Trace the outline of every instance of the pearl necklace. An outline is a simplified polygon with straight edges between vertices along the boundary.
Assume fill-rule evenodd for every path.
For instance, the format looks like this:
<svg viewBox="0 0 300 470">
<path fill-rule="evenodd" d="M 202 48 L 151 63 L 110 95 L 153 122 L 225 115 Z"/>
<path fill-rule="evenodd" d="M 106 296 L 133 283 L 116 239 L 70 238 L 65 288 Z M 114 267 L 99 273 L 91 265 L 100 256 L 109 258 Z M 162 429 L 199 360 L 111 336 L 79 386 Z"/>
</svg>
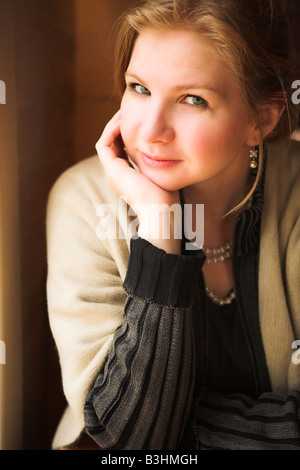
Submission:
<svg viewBox="0 0 300 470">
<path fill-rule="evenodd" d="M 214 255 L 211 257 L 206 257 L 206 263 L 208 264 L 222 262 L 231 257 L 232 251 L 232 243 L 227 243 L 226 245 L 215 248 L 210 248 L 203 246 L 202 250 L 204 251 L 205 255 Z M 208 296 L 213 302 L 219 306 L 230 305 L 235 298 L 235 294 L 232 290 L 226 298 L 219 298 L 206 286 L 206 292 Z"/>
<path fill-rule="evenodd" d="M 225 298 L 219 298 L 214 294 L 210 291 L 208 287 L 205 287 L 206 292 L 208 296 L 212 301 L 214 303 L 218 305 L 219 306 L 230 305 L 236 297 L 234 291 L 230 291 L 232 292 Z"/>
<path fill-rule="evenodd" d="M 205 244 L 202 248 L 202 249 L 206 256 L 206 263 L 208 264 L 222 262 L 231 257 L 232 253 L 232 242 L 230 242 L 220 247 L 212 248 L 206 247 Z M 246 209 L 250 209 L 252 205 L 252 195 L 246 206 Z"/>
<path fill-rule="evenodd" d="M 232 251 L 232 243 L 227 243 L 226 245 L 218 247 L 219 248 L 210 248 L 203 246 L 202 250 L 203 250 L 207 258 L 206 259 L 206 263 L 208 264 L 222 262 L 231 257 Z M 214 255 L 210 258 L 209 255 Z"/>
<path fill-rule="evenodd" d="M 232 242 L 222 246 L 215 248 L 211 248 L 203 246 L 202 249 L 206 256 L 206 263 L 208 264 L 222 262 L 231 257 L 232 253 Z M 208 287 L 204 287 L 208 296 L 213 302 L 219 306 L 230 305 L 236 297 L 236 296 L 233 290 L 230 293 L 226 298 L 218 298 Z M 252 195 L 247 204 L 246 209 L 251 208 L 252 204 Z M 214 255 L 210 257 L 209 255 Z"/>
</svg>

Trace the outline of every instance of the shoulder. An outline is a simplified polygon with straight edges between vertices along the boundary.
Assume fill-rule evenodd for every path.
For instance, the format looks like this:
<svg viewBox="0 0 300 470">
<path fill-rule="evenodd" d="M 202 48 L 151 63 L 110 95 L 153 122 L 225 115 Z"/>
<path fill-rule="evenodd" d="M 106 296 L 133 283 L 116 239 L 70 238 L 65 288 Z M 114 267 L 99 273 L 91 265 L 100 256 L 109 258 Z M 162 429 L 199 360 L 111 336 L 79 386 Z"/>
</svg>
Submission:
<svg viewBox="0 0 300 470">
<path fill-rule="evenodd" d="M 273 195 L 277 192 L 280 196 L 281 200 L 288 199 L 291 193 L 291 189 L 293 188 L 293 194 L 296 190 L 300 191 L 300 142 L 295 140 L 290 140 L 285 143 L 275 143 L 268 145 L 267 154 L 266 190 L 267 192 L 271 192 Z"/>
<path fill-rule="evenodd" d="M 79 162 L 62 173 L 55 182 L 50 191 L 48 199 L 46 215 L 47 236 L 49 240 L 65 240 L 67 244 L 69 239 L 89 240 L 93 239 L 98 247 L 100 240 L 110 252 L 113 249 L 126 251 L 130 244 L 130 237 L 135 234 L 135 225 L 131 223 L 133 216 L 129 216 L 127 203 L 107 184 L 104 172 L 98 156 L 93 156 Z"/>
<path fill-rule="evenodd" d="M 286 142 L 269 144 L 267 151 L 268 167 L 270 168 L 270 172 L 273 167 L 273 173 L 279 175 L 288 179 L 298 178 L 300 174 L 300 141 L 290 139 L 292 140 Z"/>
<path fill-rule="evenodd" d="M 92 186 L 103 187 L 104 176 L 101 164 L 97 156 L 92 156 L 81 161 L 77 163 L 70 167 L 66 170 L 58 177 L 50 191 L 50 195 L 58 193 L 63 193 L 67 192 L 72 188 L 80 188 L 81 190 Z"/>
<path fill-rule="evenodd" d="M 300 220 L 300 141 L 291 140 L 285 144 L 273 144 L 268 146 L 267 156 L 266 175 L 264 195 L 264 218 L 268 224 L 277 219 L 277 224 L 288 232 L 299 226 Z"/>
<path fill-rule="evenodd" d="M 81 161 L 75 164 L 63 172 L 56 180 L 50 191 L 48 201 L 48 209 L 54 205 L 67 203 L 69 207 L 72 205 L 74 206 L 87 204 L 94 207 L 100 204 L 107 202 L 113 204 L 117 202 L 117 195 L 108 185 L 98 156 L 92 156 Z"/>
</svg>

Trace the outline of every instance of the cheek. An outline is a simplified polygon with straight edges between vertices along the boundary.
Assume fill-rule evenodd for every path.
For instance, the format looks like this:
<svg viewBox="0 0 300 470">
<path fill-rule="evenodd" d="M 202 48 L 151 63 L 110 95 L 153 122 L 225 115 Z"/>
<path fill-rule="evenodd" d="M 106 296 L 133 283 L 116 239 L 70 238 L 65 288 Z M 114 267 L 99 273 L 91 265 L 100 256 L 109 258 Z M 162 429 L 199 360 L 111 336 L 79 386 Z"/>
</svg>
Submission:
<svg viewBox="0 0 300 470">
<path fill-rule="evenodd" d="M 186 143 L 192 152 L 208 159 L 212 156 L 222 155 L 228 151 L 236 142 L 238 148 L 239 147 L 244 138 L 244 128 L 241 129 L 240 121 L 225 116 L 219 117 L 218 118 L 210 119 L 204 119 L 197 125 L 186 126 L 182 133 L 185 137 Z"/>
<path fill-rule="evenodd" d="M 221 146 L 221 143 L 224 137 L 217 131 L 216 126 L 210 124 L 206 122 L 202 122 L 197 125 L 191 126 L 186 126 L 182 130 L 181 134 L 184 138 L 185 145 L 193 155 L 198 155 L 203 157 L 210 154 L 214 150 Z"/>
</svg>

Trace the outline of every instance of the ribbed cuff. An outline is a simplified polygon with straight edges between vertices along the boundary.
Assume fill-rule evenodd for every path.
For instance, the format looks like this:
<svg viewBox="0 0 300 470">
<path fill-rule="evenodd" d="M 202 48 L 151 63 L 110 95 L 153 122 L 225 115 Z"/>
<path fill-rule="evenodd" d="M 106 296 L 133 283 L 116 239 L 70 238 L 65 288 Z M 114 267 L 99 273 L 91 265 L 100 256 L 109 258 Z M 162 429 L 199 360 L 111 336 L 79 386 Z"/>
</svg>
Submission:
<svg viewBox="0 0 300 470">
<path fill-rule="evenodd" d="M 178 307 L 186 307 L 190 306 L 197 287 L 202 268 L 205 261 L 205 254 L 200 250 L 197 256 L 192 256 L 169 254 L 141 238 L 131 239 L 131 253 L 127 273 L 124 283 L 124 287 L 128 295 L 134 295 L 144 299 L 150 301 L 160 304 Z"/>
</svg>

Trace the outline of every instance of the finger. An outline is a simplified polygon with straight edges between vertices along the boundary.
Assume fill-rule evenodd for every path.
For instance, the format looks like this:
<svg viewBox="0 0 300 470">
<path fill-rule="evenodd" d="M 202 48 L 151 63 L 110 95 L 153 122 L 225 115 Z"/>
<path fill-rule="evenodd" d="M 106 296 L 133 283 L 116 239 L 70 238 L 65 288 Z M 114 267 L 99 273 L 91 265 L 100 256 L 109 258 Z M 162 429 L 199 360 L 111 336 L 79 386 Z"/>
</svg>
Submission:
<svg viewBox="0 0 300 470">
<path fill-rule="evenodd" d="M 120 111 L 118 111 L 113 117 L 106 125 L 100 138 L 96 144 L 96 148 L 98 151 L 98 147 L 105 146 L 111 146 L 114 142 L 117 137 L 120 133 Z"/>
<path fill-rule="evenodd" d="M 112 147 L 118 157 L 121 158 L 127 159 L 128 158 L 127 155 L 123 140 L 121 134 L 119 134 L 112 145 Z"/>
</svg>

